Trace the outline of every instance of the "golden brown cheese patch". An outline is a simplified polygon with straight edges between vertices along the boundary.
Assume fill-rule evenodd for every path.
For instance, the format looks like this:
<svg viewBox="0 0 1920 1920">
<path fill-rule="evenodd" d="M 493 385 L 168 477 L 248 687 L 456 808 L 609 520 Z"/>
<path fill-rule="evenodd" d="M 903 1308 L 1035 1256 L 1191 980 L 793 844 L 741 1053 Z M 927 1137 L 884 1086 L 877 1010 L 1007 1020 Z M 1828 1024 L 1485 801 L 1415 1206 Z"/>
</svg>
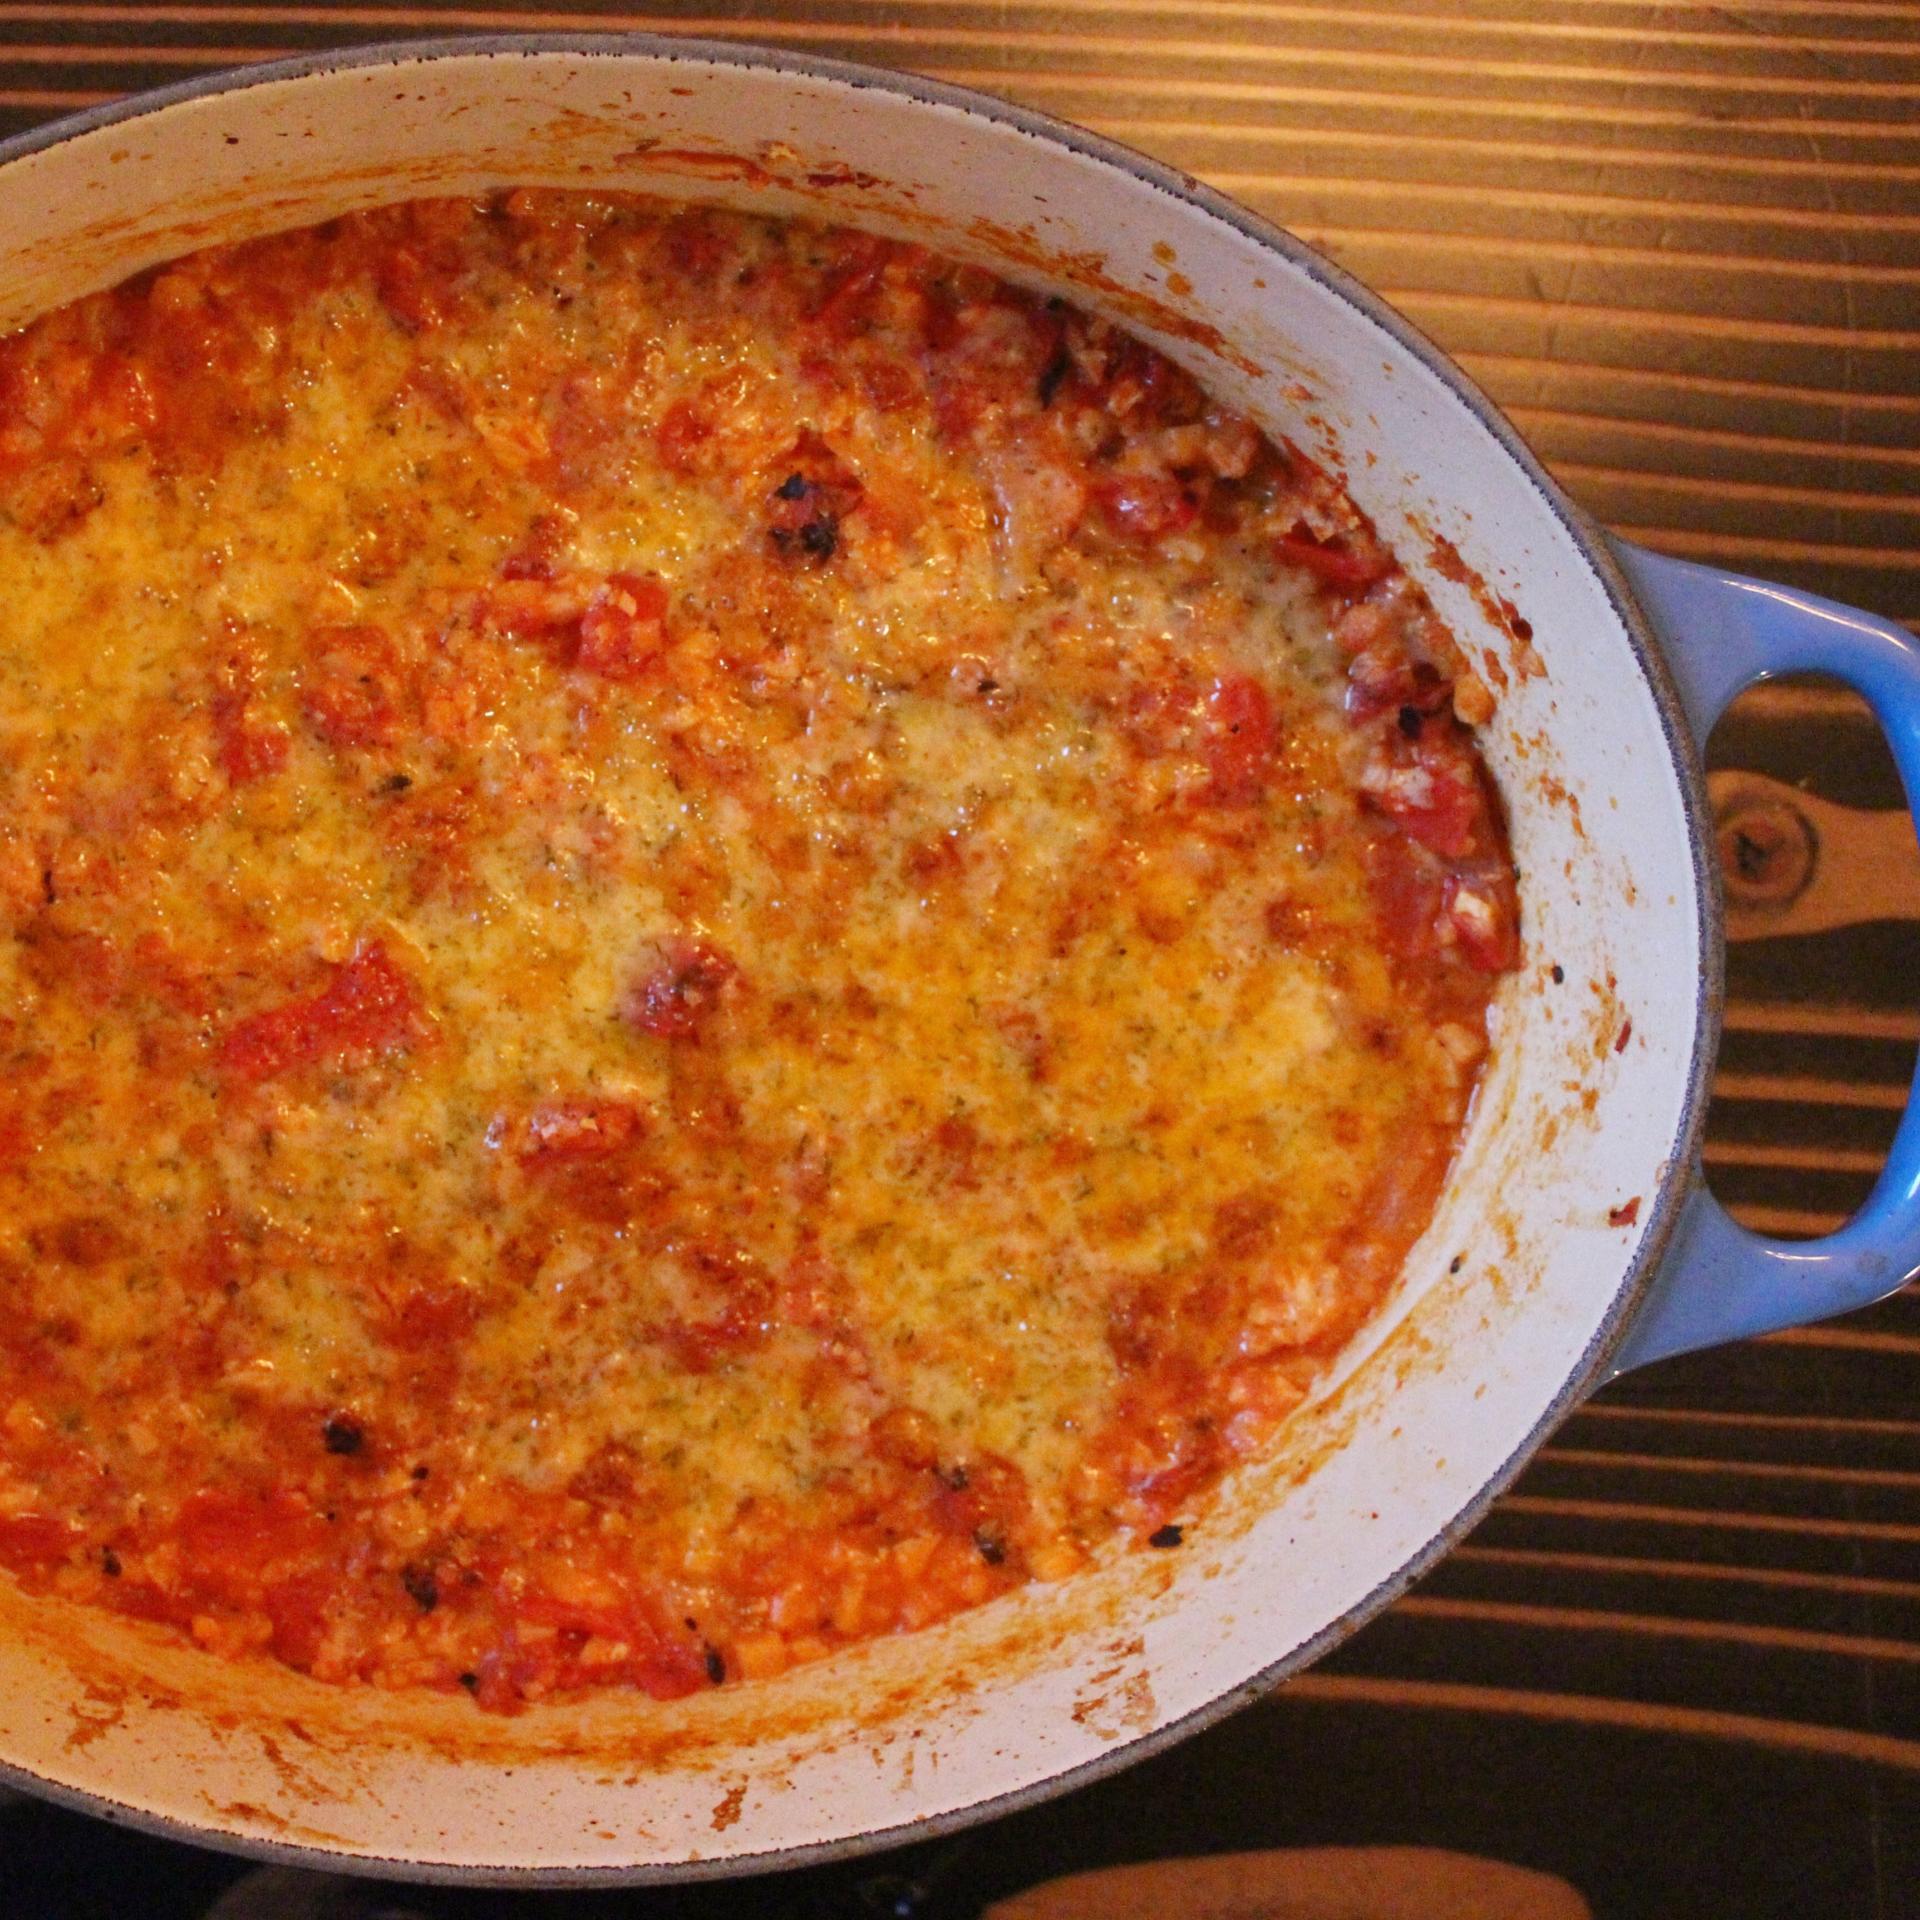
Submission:
<svg viewBox="0 0 1920 1920">
<path fill-rule="evenodd" d="M 0 1559 L 25 1579 L 333 1678 L 472 1690 L 491 1707 L 603 1683 L 672 1695 L 927 1622 L 1192 1515 L 1223 1471 L 1262 1442 L 1379 1299 L 1429 1213 L 1480 1069 L 1489 986 L 1515 956 L 1515 897 L 1497 806 L 1467 727 L 1485 703 L 1423 599 L 1328 479 L 1112 328 L 903 245 L 624 199 L 521 192 L 482 203 L 422 202 L 183 261 L 0 342 L 0 1277 Z"/>
</svg>

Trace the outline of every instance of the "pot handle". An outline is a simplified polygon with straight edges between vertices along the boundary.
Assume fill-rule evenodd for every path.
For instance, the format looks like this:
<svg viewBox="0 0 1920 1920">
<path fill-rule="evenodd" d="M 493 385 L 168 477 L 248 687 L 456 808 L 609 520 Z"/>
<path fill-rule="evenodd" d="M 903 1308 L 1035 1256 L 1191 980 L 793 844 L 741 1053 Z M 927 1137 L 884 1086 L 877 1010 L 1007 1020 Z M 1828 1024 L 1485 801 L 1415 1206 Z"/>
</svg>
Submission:
<svg viewBox="0 0 1920 1920">
<path fill-rule="evenodd" d="M 1643 1302 L 1611 1359 L 1606 1377 L 1663 1357 L 1803 1323 L 1866 1306 L 1894 1291 L 1920 1266 L 1920 1104 L 1910 1095 L 1883 1172 L 1860 1214 L 1833 1235 L 1805 1243 L 1763 1237 L 1736 1224 L 1707 1190 L 1698 1165 L 1671 1242 Z M 1833 674 L 1866 696 L 1888 739 L 1911 807 L 1920 810 L 1920 645 L 1903 629 L 1870 614 L 1779 585 L 1665 557 L 1616 539 L 1612 546 L 1663 648 L 1700 748 L 1726 705 L 1744 686 L 1769 675 L 1800 670 Z"/>
</svg>

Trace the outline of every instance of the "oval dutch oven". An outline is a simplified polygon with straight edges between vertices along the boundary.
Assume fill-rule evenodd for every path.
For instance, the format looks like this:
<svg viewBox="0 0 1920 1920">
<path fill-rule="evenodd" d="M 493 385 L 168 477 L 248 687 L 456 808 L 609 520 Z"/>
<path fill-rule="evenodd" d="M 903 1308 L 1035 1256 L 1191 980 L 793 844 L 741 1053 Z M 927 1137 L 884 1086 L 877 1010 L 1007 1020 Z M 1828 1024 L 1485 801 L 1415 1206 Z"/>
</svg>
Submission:
<svg viewBox="0 0 1920 1920">
<path fill-rule="evenodd" d="M 862 1647 L 780 1679 L 669 1704 L 602 1698 L 493 1721 L 465 1702 L 330 1689 L 280 1669 L 224 1667 L 133 1624 L 0 1592 L 0 1764 L 20 1786 L 200 1843 L 391 1875 L 470 1880 L 634 1881 L 767 1868 L 914 1837 L 1021 1805 L 1169 1744 L 1286 1677 L 1378 1612 L 1463 1534 L 1580 1397 L 1630 1365 L 1866 1304 L 1920 1267 L 1920 1125 L 1910 1111 L 1866 1211 L 1829 1240 L 1788 1246 L 1740 1230 L 1704 1191 L 1698 1161 L 1722 985 L 1721 911 L 1700 754 L 1705 731 L 1738 688 L 1774 671 L 1826 669 L 1864 692 L 1889 732 L 1910 796 L 1920 793 L 1920 661 L 1908 636 L 1870 615 L 1614 543 L 1565 498 L 1499 414 L 1429 342 L 1325 259 L 1189 178 L 1026 110 L 911 78 L 731 47 L 642 37 L 427 42 L 261 67 L 79 116 L 0 148 L 0 327 L 188 250 L 400 198 L 513 184 L 596 185 L 853 222 L 919 240 L 1101 310 L 1154 340 L 1228 401 L 1332 462 L 1502 693 L 1487 748 L 1508 800 L 1524 905 L 1526 964 L 1502 992 L 1495 1052 L 1450 1188 L 1389 1306 L 1288 1430 L 1280 1455 L 1242 1471 L 1178 1553 L 1129 1554 L 1061 1587 L 1034 1587 L 936 1630 Z"/>
</svg>

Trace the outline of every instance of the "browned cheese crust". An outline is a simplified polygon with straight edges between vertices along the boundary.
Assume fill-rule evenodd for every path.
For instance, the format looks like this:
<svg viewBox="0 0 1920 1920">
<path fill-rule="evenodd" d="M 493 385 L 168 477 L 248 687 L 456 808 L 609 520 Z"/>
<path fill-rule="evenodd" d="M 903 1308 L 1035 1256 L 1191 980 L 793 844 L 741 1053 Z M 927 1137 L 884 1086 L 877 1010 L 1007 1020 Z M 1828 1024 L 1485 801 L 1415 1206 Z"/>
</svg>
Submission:
<svg viewBox="0 0 1920 1920">
<path fill-rule="evenodd" d="M 1381 1300 L 1432 1209 L 1482 1065 L 1489 991 L 1516 954 L 1514 877 L 1471 727 L 1489 708 L 1424 599 L 1329 478 L 1112 326 L 904 244 L 612 197 L 520 192 L 482 202 L 420 202 L 189 259 L 44 318 L 0 351 L 0 1561 L 32 1586 L 174 1624 L 223 1657 L 265 1652 L 325 1679 L 471 1691 L 495 1709 L 583 1686 L 684 1693 L 920 1626 L 1196 1515 Z"/>
</svg>

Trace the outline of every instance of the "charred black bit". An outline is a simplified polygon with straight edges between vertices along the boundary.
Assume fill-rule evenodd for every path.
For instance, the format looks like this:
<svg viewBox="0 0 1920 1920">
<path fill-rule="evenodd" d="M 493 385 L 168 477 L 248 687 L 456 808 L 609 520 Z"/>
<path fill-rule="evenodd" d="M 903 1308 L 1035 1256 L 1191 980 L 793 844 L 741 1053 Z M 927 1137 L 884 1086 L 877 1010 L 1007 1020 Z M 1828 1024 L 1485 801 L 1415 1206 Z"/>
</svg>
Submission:
<svg viewBox="0 0 1920 1920">
<path fill-rule="evenodd" d="M 122 1564 L 118 1556 L 111 1547 L 102 1549 L 100 1560 L 103 1573 L 110 1578 L 119 1578 L 122 1572 Z"/>
<path fill-rule="evenodd" d="M 458 1674 L 458 1684 L 470 1691 L 476 1690 L 479 1684 L 479 1676 L 475 1672 L 467 1671 Z"/>
<path fill-rule="evenodd" d="M 394 794 L 407 791 L 413 784 L 412 777 L 404 772 L 397 771 L 387 776 L 381 783 L 380 792 Z"/>
<path fill-rule="evenodd" d="M 430 1475 L 430 1468 L 425 1462 L 414 1466 L 411 1471 L 411 1478 L 416 1482 L 425 1481 Z"/>
<path fill-rule="evenodd" d="M 437 1581 L 431 1570 L 417 1565 L 409 1564 L 402 1571 L 402 1583 L 408 1594 L 423 1612 L 431 1612 L 438 1604 L 440 1596 Z"/>
<path fill-rule="evenodd" d="M 47 866 L 42 873 L 42 887 L 45 903 L 50 906 L 57 903 L 57 891 L 52 868 Z"/>
<path fill-rule="evenodd" d="M 1400 731 L 1410 739 L 1418 739 L 1422 733 L 1423 716 L 1415 706 L 1403 705 L 1399 710 L 1397 718 Z"/>
<path fill-rule="evenodd" d="M 1564 967 L 1559 963 L 1554 963 L 1550 970 L 1550 975 L 1555 985 L 1563 984 L 1565 979 Z"/>
<path fill-rule="evenodd" d="M 1456 1255 L 1450 1262 L 1448 1270 L 1450 1275 L 1458 1274 L 1464 1266 L 1464 1255 Z"/>
<path fill-rule="evenodd" d="M 335 1414 L 328 1417 L 323 1428 L 323 1439 L 327 1453 L 340 1456 L 358 1455 L 364 1444 L 364 1432 L 359 1422 L 350 1416 L 343 1414 Z"/>
<path fill-rule="evenodd" d="M 711 1683 L 717 1686 L 723 1683 L 726 1677 L 726 1667 L 724 1657 L 718 1648 L 709 1643 L 703 1643 L 703 1657 L 706 1672 Z"/>
<path fill-rule="evenodd" d="M 783 554 L 790 554 L 797 548 L 813 559 L 823 561 L 831 558 L 837 550 L 839 539 L 839 518 L 831 512 L 822 511 L 796 529 L 781 527 L 770 528 L 770 536 L 776 548 Z"/>
<path fill-rule="evenodd" d="M 958 1464 L 948 1466 L 936 1465 L 933 1470 L 937 1479 L 950 1490 L 956 1492 L 964 1491 L 969 1486 L 969 1476 L 965 1466 Z"/>
<path fill-rule="evenodd" d="M 840 546 L 842 518 L 859 504 L 865 490 L 857 475 L 814 428 L 803 428 L 782 463 L 788 466 L 787 477 L 772 491 L 769 535 L 777 551 L 788 556 L 800 554 L 819 562 L 830 559 Z"/>
<path fill-rule="evenodd" d="M 1166 1523 L 1148 1537 L 1148 1545 L 1158 1549 L 1169 1549 L 1177 1547 L 1183 1543 L 1183 1528 L 1178 1524 Z"/>
<path fill-rule="evenodd" d="M 998 1537 L 982 1529 L 974 1534 L 974 1543 L 983 1560 L 990 1565 L 1001 1565 L 1006 1557 L 1006 1546 Z"/>
<path fill-rule="evenodd" d="M 1072 368 L 1071 356 L 1062 342 L 1057 345 L 1039 375 L 1036 389 L 1038 402 L 1043 409 L 1051 406 L 1063 382 Z"/>
</svg>

